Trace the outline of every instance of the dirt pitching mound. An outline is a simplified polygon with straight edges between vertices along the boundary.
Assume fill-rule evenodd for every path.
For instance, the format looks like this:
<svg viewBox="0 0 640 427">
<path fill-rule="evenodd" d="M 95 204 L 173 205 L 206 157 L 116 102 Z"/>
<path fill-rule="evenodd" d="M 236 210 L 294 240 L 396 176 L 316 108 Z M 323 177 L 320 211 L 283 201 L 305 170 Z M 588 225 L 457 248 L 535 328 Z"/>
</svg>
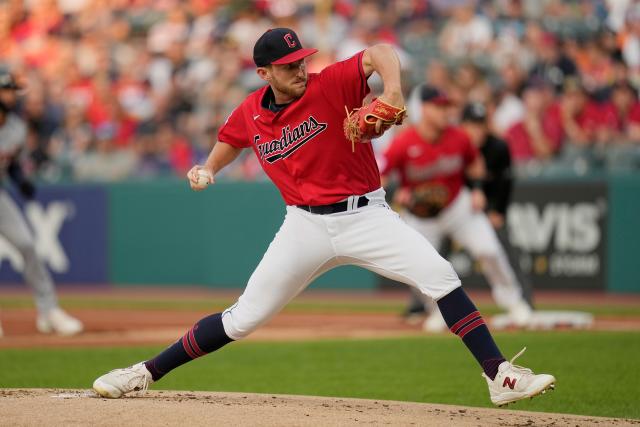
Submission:
<svg viewBox="0 0 640 427">
<path fill-rule="evenodd" d="M 615 426 L 640 425 L 640 421 L 606 418 L 467 407 L 390 401 L 261 394 L 158 391 L 149 391 L 142 397 L 131 397 L 115 400 L 103 399 L 88 390 L 39 389 L 0 389 L 0 418 L 4 425 L 18 426 L 65 425 L 119 426 L 126 425 L 146 426 L 169 425 L 196 426 L 227 425 L 280 426 L 395 425 L 463 426 Z"/>
</svg>

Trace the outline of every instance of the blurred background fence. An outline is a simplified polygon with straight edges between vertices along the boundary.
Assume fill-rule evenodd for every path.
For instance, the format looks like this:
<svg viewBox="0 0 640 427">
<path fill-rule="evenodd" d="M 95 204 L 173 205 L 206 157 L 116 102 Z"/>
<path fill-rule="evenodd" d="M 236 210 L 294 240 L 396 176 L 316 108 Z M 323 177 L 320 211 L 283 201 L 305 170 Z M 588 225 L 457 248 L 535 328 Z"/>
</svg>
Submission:
<svg viewBox="0 0 640 427">
<path fill-rule="evenodd" d="M 36 235 L 39 250 L 58 283 L 69 283 L 125 286 L 132 285 L 201 285 L 223 288 L 242 288 L 280 225 L 284 214 L 284 207 L 274 186 L 267 182 L 222 182 L 203 193 L 190 192 L 185 181 L 160 180 L 152 182 L 127 182 L 107 184 L 50 185 L 42 188 L 38 201 L 25 206 L 26 215 Z M 635 226 L 640 208 L 640 197 L 628 197 L 640 193 L 640 176 L 616 176 L 615 177 L 532 179 L 518 182 L 508 217 L 509 238 L 517 253 L 516 259 L 536 289 L 583 289 L 640 292 L 640 284 L 637 279 L 637 255 L 640 250 L 640 228 Z M 384 285 L 384 280 L 371 272 L 343 266 L 320 278 L 314 288 L 374 289 Z M 22 268 L 16 251 L 0 238 L 0 282 L 15 283 L 21 280 L 15 270 Z M 451 260 L 466 286 L 480 286 L 483 280 L 466 254 L 453 249 Z"/>
</svg>

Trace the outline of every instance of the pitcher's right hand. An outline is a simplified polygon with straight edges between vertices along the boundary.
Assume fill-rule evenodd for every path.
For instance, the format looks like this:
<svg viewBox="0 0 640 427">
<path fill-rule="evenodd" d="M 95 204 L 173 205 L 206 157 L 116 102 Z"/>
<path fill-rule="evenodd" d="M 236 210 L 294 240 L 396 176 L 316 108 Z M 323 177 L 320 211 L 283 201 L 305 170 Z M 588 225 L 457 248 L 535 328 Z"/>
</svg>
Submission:
<svg viewBox="0 0 640 427">
<path fill-rule="evenodd" d="M 196 191 L 200 191 L 206 189 L 208 185 L 213 184 L 215 181 L 212 173 L 203 166 L 199 165 L 195 165 L 187 174 L 187 177 L 192 190 Z"/>
</svg>

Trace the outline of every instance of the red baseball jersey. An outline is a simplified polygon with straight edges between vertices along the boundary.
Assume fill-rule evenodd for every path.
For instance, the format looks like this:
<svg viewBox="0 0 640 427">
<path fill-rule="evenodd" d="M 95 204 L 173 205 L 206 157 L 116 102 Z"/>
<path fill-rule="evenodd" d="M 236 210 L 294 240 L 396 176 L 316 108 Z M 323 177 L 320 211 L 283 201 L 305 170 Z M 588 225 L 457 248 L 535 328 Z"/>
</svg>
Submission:
<svg viewBox="0 0 640 427">
<path fill-rule="evenodd" d="M 385 175 L 394 170 L 398 171 L 402 187 L 413 189 L 426 185 L 434 185 L 446 187 L 447 193 L 446 206 L 457 196 L 465 181 L 465 169 L 479 156 L 479 151 L 473 144 L 465 132 L 458 128 L 449 127 L 444 130 L 436 141 L 429 141 L 423 138 L 417 131 L 415 127 L 410 127 L 399 134 L 393 139 L 387 148 L 382 161 L 382 174 Z"/>
<path fill-rule="evenodd" d="M 353 195 L 362 195 L 380 187 L 380 177 L 371 144 L 357 144 L 354 153 L 351 144 L 343 134 L 343 122 L 346 116 L 345 105 L 349 110 L 360 107 L 369 90 L 362 65 L 362 51 L 349 59 L 329 66 L 319 73 L 309 73 L 305 94 L 280 111 L 275 112 L 263 107 L 262 102 L 270 86 L 264 87 L 249 95 L 231 114 L 219 131 L 218 140 L 239 148 L 252 147 L 266 173 L 278 188 L 287 205 L 321 205 L 334 203 Z"/>
<path fill-rule="evenodd" d="M 601 126 L 618 131 L 625 132 L 630 124 L 640 124 L 640 102 L 634 102 L 625 114 L 621 114 L 611 102 L 608 102 L 601 106 Z M 618 141 L 610 141 L 614 143 Z"/>
</svg>

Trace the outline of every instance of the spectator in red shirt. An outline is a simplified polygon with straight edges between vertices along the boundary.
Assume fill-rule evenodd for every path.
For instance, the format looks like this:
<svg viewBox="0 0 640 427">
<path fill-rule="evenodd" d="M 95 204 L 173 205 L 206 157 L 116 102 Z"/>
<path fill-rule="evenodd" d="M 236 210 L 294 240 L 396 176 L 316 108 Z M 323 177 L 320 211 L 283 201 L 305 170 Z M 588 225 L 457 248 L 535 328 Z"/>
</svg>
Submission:
<svg viewBox="0 0 640 427">
<path fill-rule="evenodd" d="M 583 175 L 594 168 L 600 167 L 601 159 L 594 148 L 599 140 L 602 119 L 600 106 L 592 100 L 579 80 L 573 79 L 567 79 L 564 85 L 564 92 L 558 101 L 548 110 L 549 118 L 560 123 L 560 132 L 563 142 L 562 151 L 556 162 L 546 172 L 552 173 L 556 172 L 565 173 L 570 171 L 579 175 Z"/>
<path fill-rule="evenodd" d="M 549 113 L 555 118 L 560 120 L 564 142 L 577 146 L 587 147 L 593 144 L 596 140 L 597 132 L 600 122 L 600 110 L 597 104 L 591 100 L 587 92 L 577 79 L 566 79 L 564 87 L 564 91 L 559 101 L 550 108 Z"/>
<path fill-rule="evenodd" d="M 562 125 L 558 116 L 551 113 L 551 109 L 553 98 L 553 92 L 551 87 L 540 80 L 534 80 L 525 87 L 522 94 L 525 111 L 522 120 L 510 127 L 505 134 L 505 138 L 509 146 L 515 166 L 522 166 L 532 161 L 544 161 L 550 159 L 558 150 L 562 141 Z"/>
<path fill-rule="evenodd" d="M 620 82 L 612 87 L 610 99 L 601 106 L 601 115 L 602 121 L 598 140 L 608 143 L 633 142 L 640 143 L 640 103 L 638 99 L 636 90 L 627 82 Z"/>
</svg>

